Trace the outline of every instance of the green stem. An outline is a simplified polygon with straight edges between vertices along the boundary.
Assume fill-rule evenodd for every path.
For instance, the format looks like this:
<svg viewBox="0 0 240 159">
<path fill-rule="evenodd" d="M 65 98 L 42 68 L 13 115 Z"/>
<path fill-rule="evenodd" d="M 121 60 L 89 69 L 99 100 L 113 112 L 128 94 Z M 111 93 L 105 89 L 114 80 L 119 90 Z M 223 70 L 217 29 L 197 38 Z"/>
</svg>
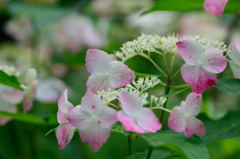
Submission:
<svg viewBox="0 0 240 159">
<path fill-rule="evenodd" d="M 151 107 L 152 110 L 157 109 L 163 110 L 170 113 L 171 111 L 171 110 L 161 107 Z"/>
<path fill-rule="evenodd" d="M 165 97 L 166 95 L 166 100 L 164 104 L 163 103 L 163 108 L 167 108 L 166 107 L 169 97 L 168 96 L 170 92 L 171 86 L 172 81 L 171 80 L 169 77 L 167 80 L 167 84 L 165 88 L 164 95 Z M 165 113 L 165 111 L 163 110 L 160 117 L 160 122 L 162 122 L 163 124 Z"/>
<path fill-rule="evenodd" d="M 165 77 L 167 77 L 167 74 L 160 68 L 158 64 L 154 63 L 156 62 L 154 61 L 149 57 L 144 54 L 140 54 L 141 56 L 150 61 L 159 72 Z"/>
<path fill-rule="evenodd" d="M 179 89 L 188 87 L 188 84 L 182 84 L 178 85 L 175 85 L 169 86 L 174 89 Z"/>
<path fill-rule="evenodd" d="M 120 108 L 120 107 L 112 103 L 108 103 L 108 106 L 112 107 L 114 109 L 119 110 Z"/>
<path fill-rule="evenodd" d="M 145 159 L 150 159 L 153 151 L 153 147 L 150 147 L 148 150 L 147 155 L 146 153 Z"/>
<path fill-rule="evenodd" d="M 128 155 L 131 155 L 132 153 L 132 141 L 131 134 L 129 134 L 128 137 Z"/>
</svg>

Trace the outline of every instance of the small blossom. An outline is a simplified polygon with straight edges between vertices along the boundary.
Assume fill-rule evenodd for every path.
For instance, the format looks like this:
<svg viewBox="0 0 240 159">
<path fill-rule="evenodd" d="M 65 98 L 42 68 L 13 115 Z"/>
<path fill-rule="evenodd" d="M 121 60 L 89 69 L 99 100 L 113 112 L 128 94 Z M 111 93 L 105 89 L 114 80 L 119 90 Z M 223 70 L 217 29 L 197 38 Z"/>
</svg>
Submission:
<svg viewBox="0 0 240 159">
<path fill-rule="evenodd" d="M 101 47 L 105 44 L 105 40 L 104 37 L 97 32 L 93 26 L 92 22 L 86 17 L 78 14 L 73 14 L 69 16 L 62 20 L 57 28 L 54 28 L 54 32 L 53 37 L 57 46 L 61 49 L 67 49 L 72 52 L 74 52 L 78 51 L 83 47 L 85 46 L 90 47 L 97 47 L 97 48 Z"/>
<path fill-rule="evenodd" d="M 142 33 L 138 38 L 132 41 L 127 42 L 124 44 L 122 46 L 120 50 L 121 51 L 116 52 L 116 56 L 118 57 L 123 61 L 125 61 L 137 55 L 143 54 L 145 51 L 150 52 L 156 52 L 158 48 L 159 49 L 162 50 L 163 53 L 168 53 L 177 54 L 176 43 L 178 40 L 177 36 L 171 35 L 164 37 L 158 35 L 154 35 L 146 34 Z"/>
<path fill-rule="evenodd" d="M 205 129 L 203 123 L 199 120 L 194 117 L 196 115 L 200 112 L 200 110 L 202 98 L 201 94 L 192 93 L 187 96 L 186 100 L 181 103 L 180 106 L 175 107 L 172 111 L 169 118 L 168 123 L 169 127 L 177 132 L 184 132 L 184 135 L 188 137 L 192 136 L 194 134 L 198 134 L 196 135 L 203 136 L 205 133 Z"/>
<path fill-rule="evenodd" d="M 16 113 L 17 111 L 17 107 L 16 105 L 22 102 L 24 95 L 24 93 L 23 92 L 11 87 L 3 85 L 0 85 L 0 102 L 1 100 L 0 107 L 0 111 L 2 111 L 12 113 Z M 12 119 L 9 117 L 0 117 L 0 125 L 4 125 L 9 121 Z"/>
<path fill-rule="evenodd" d="M 154 76 L 150 76 L 152 77 L 140 77 L 130 83 L 123 88 L 120 89 L 120 91 L 123 90 L 121 91 L 126 91 L 134 94 L 140 97 L 142 100 L 144 104 L 148 103 L 148 97 L 150 97 L 150 94 L 147 92 L 146 91 L 151 88 L 155 87 L 157 84 L 161 83 L 161 80 Z"/>
<path fill-rule="evenodd" d="M 27 87 L 26 86 L 24 101 L 23 99 L 24 111 L 25 113 L 31 110 L 33 101 L 34 97 L 35 99 L 37 88 L 37 71 L 35 69 L 29 68 L 31 69 L 28 69 L 26 74 L 25 76 L 24 83 L 25 83 Z"/>
<path fill-rule="evenodd" d="M 108 90 L 112 88 L 119 88 L 124 86 L 131 82 L 134 78 L 134 73 L 124 64 L 116 60 L 114 56 L 108 54 L 100 50 L 94 49 L 90 49 L 87 51 L 86 60 L 86 65 L 88 72 L 92 74 L 91 75 L 88 80 L 87 83 L 88 88 L 92 89 L 95 92 L 101 90 Z"/>
<path fill-rule="evenodd" d="M 225 52 L 227 50 L 227 46 L 226 45 L 223 41 L 219 40 L 211 39 L 204 37 L 197 35 L 199 36 L 185 36 L 180 39 L 180 41 L 187 40 L 193 40 L 197 42 L 201 45 L 202 48 L 206 49 L 210 47 L 216 48 L 222 51 L 223 52 Z"/>
<path fill-rule="evenodd" d="M 134 94 L 130 93 L 126 91 L 122 91 L 119 96 L 121 104 L 122 110 L 117 112 L 117 117 L 118 119 L 123 125 L 126 130 L 129 131 L 140 133 L 155 132 L 161 129 L 162 125 L 159 123 L 158 119 L 152 111 L 148 108 L 144 108 L 143 105 L 142 99 Z"/>
<path fill-rule="evenodd" d="M 41 102 L 46 103 L 53 103 L 57 101 L 60 94 L 61 94 L 61 89 L 62 91 L 65 87 L 66 89 L 66 85 L 60 80 L 59 79 L 50 77 L 51 78 L 43 79 L 39 80 L 38 82 L 36 94 L 36 99 Z"/>
<path fill-rule="evenodd" d="M 62 92 L 62 93 L 59 99 L 58 104 L 57 120 L 60 125 L 58 126 L 56 131 L 56 135 L 60 149 L 64 149 L 64 148 L 71 140 L 74 134 L 74 127 L 71 126 L 68 121 L 67 116 L 69 112 L 73 107 L 73 106 L 68 100 L 68 93 L 66 89 Z"/>
<path fill-rule="evenodd" d="M 14 66 L 4 65 L 0 65 L 0 70 L 11 76 L 12 75 L 17 76 L 21 75 L 20 74 L 16 69 Z"/>
<path fill-rule="evenodd" d="M 195 41 L 191 40 L 184 40 L 176 43 L 178 49 L 181 57 L 187 63 L 182 66 L 181 70 L 181 74 L 184 80 L 184 81 L 188 83 L 192 89 L 193 92 L 200 93 L 204 92 L 207 88 L 211 88 L 215 83 L 217 79 L 215 74 L 221 73 L 221 72 L 225 70 L 227 64 L 227 60 L 226 59 L 223 55 L 222 51 L 216 48 L 211 48 L 203 49 L 200 44 Z"/>
<path fill-rule="evenodd" d="M 91 148 L 92 150 L 97 151 L 101 148 L 102 145 L 106 142 L 110 135 L 111 127 L 111 126 L 117 122 L 116 116 L 116 112 L 115 110 L 111 108 L 106 106 L 104 102 L 95 94 L 90 91 L 87 92 L 87 93 L 82 99 L 81 105 L 75 107 L 69 112 L 68 117 L 69 120 L 72 126 L 76 127 L 80 132 L 80 136 L 83 142 L 87 143 Z"/>
<path fill-rule="evenodd" d="M 221 16 L 224 11 L 226 5 L 228 1 L 229 0 L 205 0 L 204 7 L 205 11 L 206 11 L 213 14 L 213 15 L 217 17 Z"/>
<path fill-rule="evenodd" d="M 112 101 L 118 98 L 119 91 L 115 90 L 110 90 L 106 91 L 103 90 L 99 91 L 98 90 L 97 94 L 105 103 L 106 104 L 107 104 Z"/>
<path fill-rule="evenodd" d="M 10 35 L 21 44 L 25 45 L 29 45 L 32 37 L 33 37 L 34 30 L 33 27 L 32 23 L 28 17 L 24 16 L 21 16 L 19 17 L 7 22 L 5 29 L 8 34 Z"/>
</svg>

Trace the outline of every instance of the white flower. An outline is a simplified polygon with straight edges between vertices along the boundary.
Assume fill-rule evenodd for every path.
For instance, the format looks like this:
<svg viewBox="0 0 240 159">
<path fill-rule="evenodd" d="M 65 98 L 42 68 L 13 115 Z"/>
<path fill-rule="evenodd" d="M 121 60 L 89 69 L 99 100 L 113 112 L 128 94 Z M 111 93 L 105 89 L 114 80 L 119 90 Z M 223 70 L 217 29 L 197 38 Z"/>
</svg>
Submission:
<svg viewBox="0 0 240 159">
<path fill-rule="evenodd" d="M 19 76 L 20 73 L 18 72 L 14 66 L 6 65 L 0 65 L 0 70 L 4 72 L 9 75 Z"/>
<path fill-rule="evenodd" d="M 116 56 L 123 60 L 124 61 L 128 60 L 128 59 L 140 54 L 142 54 L 145 52 L 158 52 L 158 50 L 161 50 L 162 53 L 170 53 L 177 54 L 176 43 L 178 40 L 178 38 L 174 35 L 169 35 L 165 37 L 157 35 L 153 35 L 142 33 L 138 38 L 132 41 L 127 42 L 121 46 L 120 51 L 116 52 Z"/>
<path fill-rule="evenodd" d="M 153 106 L 158 107 L 162 107 L 165 102 L 166 102 L 167 98 L 165 97 L 157 97 L 153 95 L 151 95 L 150 98 L 150 106 L 152 107 Z"/>
<path fill-rule="evenodd" d="M 116 99 L 117 99 L 118 95 L 119 95 L 119 91 L 115 90 L 109 90 L 107 91 L 103 90 L 99 90 L 101 91 L 97 91 L 97 95 L 100 96 L 100 97 L 105 104 L 107 104 L 112 101 Z"/>
<path fill-rule="evenodd" d="M 126 91 L 132 93 L 138 96 L 142 99 L 144 104 L 148 103 L 148 97 L 150 97 L 149 93 L 145 92 L 149 89 L 154 87 L 161 82 L 157 77 L 154 76 L 150 77 L 141 77 L 127 85 L 123 88 L 121 89 Z"/>
<path fill-rule="evenodd" d="M 187 36 L 180 39 L 181 40 L 192 40 L 196 41 L 205 49 L 210 47 L 217 48 L 224 52 L 228 49 L 227 48 L 226 44 L 222 41 L 217 40 L 213 40 L 200 36 Z"/>
</svg>

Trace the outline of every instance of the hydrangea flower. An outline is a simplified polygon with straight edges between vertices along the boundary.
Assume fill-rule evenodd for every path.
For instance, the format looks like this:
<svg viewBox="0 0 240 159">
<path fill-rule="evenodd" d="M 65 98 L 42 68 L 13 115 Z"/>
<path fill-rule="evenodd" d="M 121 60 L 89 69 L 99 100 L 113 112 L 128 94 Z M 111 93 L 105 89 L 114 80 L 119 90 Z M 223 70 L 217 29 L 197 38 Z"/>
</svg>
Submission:
<svg viewBox="0 0 240 159">
<path fill-rule="evenodd" d="M 11 87 L 3 85 L 0 85 L 0 102 L 1 100 L 0 107 L 0 111 L 2 111 L 12 113 L 16 113 L 17 111 L 17 107 L 16 105 L 22 102 L 24 95 L 24 93 L 23 92 Z M 1 116 L 0 119 L 0 125 L 4 125 L 9 121 L 12 119 L 9 117 Z"/>
<path fill-rule="evenodd" d="M 178 49 L 181 57 L 186 63 L 182 66 L 181 70 L 181 74 L 185 82 L 187 82 L 190 86 L 191 87 L 193 92 L 200 93 L 204 92 L 207 88 L 211 88 L 215 83 L 217 79 L 215 74 L 217 74 L 225 70 L 227 63 L 227 59 L 223 56 L 223 52 L 220 50 L 216 48 L 211 48 L 211 47 L 204 49 L 200 44 L 195 41 L 191 40 L 184 40 L 176 43 Z"/>
<path fill-rule="evenodd" d="M 24 83 L 26 84 L 24 100 L 23 99 L 24 111 L 26 113 L 32 109 L 33 101 L 36 95 L 37 87 L 38 80 L 37 79 L 37 71 L 35 69 L 31 68 L 27 70 L 27 72 L 25 76 Z"/>
<path fill-rule="evenodd" d="M 56 135 L 60 149 L 63 149 L 71 140 L 74 134 L 74 127 L 72 127 L 69 123 L 67 116 L 69 112 L 73 107 L 73 106 L 68 100 L 68 93 L 66 88 L 62 93 L 60 97 L 58 102 L 58 106 L 57 119 L 59 124 L 61 124 L 57 127 L 56 134 Z"/>
<path fill-rule="evenodd" d="M 142 99 L 136 95 L 132 93 L 130 93 L 126 91 L 122 91 L 121 93 L 120 91 L 119 99 L 121 103 L 122 110 L 117 112 L 117 117 L 118 119 L 123 125 L 126 130 L 129 131 L 140 133 L 155 132 L 161 129 L 162 125 L 159 123 L 158 119 L 152 111 L 148 108 L 144 108 L 143 105 Z"/>
<path fill-rule="evenodd" d="M 111 127 L 111 126 L 117 122 L 116 116 L 116 112 L 115 110 L 111 108 L 106 106 L 102 100 L 101 101 L 100 97 L 90 91 L 87 92 L 87 93 L 82 99 L 81 105 L 75 107 L 69 112 L 68 117 L 69 120 L 72 126 L 76 127 L 80 132 L 80 136 L 83 142 L 87 143 L 93 151 L 98 151 L 102 145 L 106 142 L 110 135 Z"/>
<path fill-rule="evenodd" d="M 198 134 L 196 135 L 203 136 L 205 133 L 205 129 L 203 123 L 199 120 L 194 117 L 196 115 L 200 112 L 200 110 L 202 98 L 201 94 L 194 93 L 190 93 L 187 97 L 186 100 L 181 103 L 180 106 L 174 107 L 170 115 L 168 122 L 169 127 L 177 132 L 184 132 L 184 135 L 188 137 L 192 136 L 194 134 Z"/>
<path fill-rule="evenodd" d="M 240 42 L 240 41 L 236 42 L 235 43 L 233 42 L 231 46 L 229 47 L 231 47 L 228 53 L 229 58 L 230 56 L 230 61 L 229 61 L 231 69 L 233 73 L 234 77 L 240 79 L 240 44 L 239 46 Z"/>
<path fill-rule="evenodd" d="M 112 88 L 119 88 L 124 86 L 131 82 L 134 78 L 134 73 L 124 64 L 116 60 L 116 58 L 112 55 L 110 55 L 100 50 L 94 49 L 90 49 L 87 51 L 86 60 L 86 66 L 89 73 L 91 73 L 91 74 L 87 82 L 87 84 L 88 88 L 89 88 L 95 92 L 99 90 L 108 90 Z"/>
<path fill-rule="evenodd" d="M 224 11 L 226 5 L 228 1 L 229 0 L 205 0 L 204 7 L 205 11 L 206 11 L 213 14 L 213 15 L 217 17 L 221 16 Z"/>
</svg>

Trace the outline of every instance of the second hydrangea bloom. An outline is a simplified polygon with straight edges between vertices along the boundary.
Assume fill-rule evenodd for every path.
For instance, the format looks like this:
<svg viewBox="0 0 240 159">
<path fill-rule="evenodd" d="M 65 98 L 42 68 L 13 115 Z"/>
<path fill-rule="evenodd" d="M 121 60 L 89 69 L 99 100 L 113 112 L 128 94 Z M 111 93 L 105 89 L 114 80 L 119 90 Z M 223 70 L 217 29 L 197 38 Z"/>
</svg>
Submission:
<svg viewBox="0 0 240 159">
<path fill-rule="evenodd" d="M 205 133 L 205 129 L 203 123 L 199 120 L 194 117 L 196 115 L 200 112 L 202 98 L 201 94 L 192 93 L 187 96 L 186 100 L 181 103 L 180 106 L 175 107 L 172 111 L 170 115 L 168 123 L 169 127 L 177 132 L 184 132 L 185 136 L 189 137 L 193 135 L 194 134 L 198 134 L 196 135 L 203 136 Z"/>
<path fill-rule="evenodd" d="M 228 1 L 229 0 L 205 0 L 204 7 L 204 8 L 207 12 L 211 13 L 215 16 L 217 17 L 221 16 L 224 11 L 226 5 Z"/>
<path fill-rule="evenodd" d="M 207 88 L 211 88 L 215 83 L 217 79 L 215 74 L 221 73 L 221 72 L 225 70 L 227 63 L 227 59 L 223 56 L 223 52 L 220 50 L 216 48 L 212 48 L 210 47 L 206 49 L 203 48 L 200 44 L 195 41 L 191 40 L 183 40 L 185 41 L 180 41 L 176 44 L 180 54 L 181 58 L 187 63 L 182 66 L 181 70 L 181 74 L 184 80 L 184 81 L 188 83 L 192 89 L 193 92 L 200 93 L 204 92 Z"/>
<path fill-rule="evenodd" d="M 113 88 L 119 88 L 124 86 L 131 82 L 134 78 L 134 73 L 124 64 L 116 60 L 116 58 L 112 55 L 110 55 L 100 50 L 94 49 L 90 49 L 87 51 L 86 60 L 86 66 L 89 73 L 91 73 L 91 74 L 87 82 L 87 87 L 95 92 L 101 90 L 107 90 Z"/>
<path fill-rule="evenodd" d="M 102 100 L 95 94 L 93 94 L 90 90 L 83 98 L 81 104 L 81 105 L 75 107 L 69 112 L 68 117 L 70 123 L 80 131 L 80 136 L 83 142 L 87 143 L 94 151 L 98 151 L 102 144 L 106 142 L 110 135 L 111 127 L 113 124 L 117 122 L 116 116 L 116 112 L 115 110 L 111 108 L 106 106 Z"/>
<path fill-rule="evenodd" d="M 119 96 L 121 104 L 122 110 L 117 112 L 117 116 L 118 120 L 122 123 L 125 129 L 125 130 L 139 133 L 154 132 L 155 132 L 161 129 L 162 125 L 159 123 L 158 119 L 152 111 L 151 109 L 143 107 L 142 99 L 134 94 L 133 93 L 129 93 L 126 91 L 122 91 Z"/>
</svg>

